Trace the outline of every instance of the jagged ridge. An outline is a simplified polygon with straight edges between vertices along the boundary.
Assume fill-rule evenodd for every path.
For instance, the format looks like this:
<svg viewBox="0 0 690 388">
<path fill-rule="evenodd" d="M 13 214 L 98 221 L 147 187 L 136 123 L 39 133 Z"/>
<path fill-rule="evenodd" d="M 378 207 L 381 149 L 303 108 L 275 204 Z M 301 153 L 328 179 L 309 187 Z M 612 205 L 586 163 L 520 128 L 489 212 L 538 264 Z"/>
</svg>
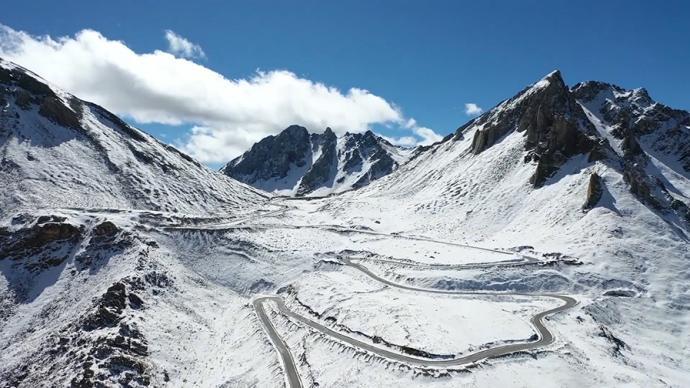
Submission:
<svg viewBox="0 0 690 388">
<path fill-rule="evenodd" d="M 370 131 L 363 133 L 347 133 L 339 139 L 329 127 L 322 133 L 309 133 L 305 127 L 294 125 L 287 128 L 277 135 L 264 138 L 241 156 L 230 162 L 220 170 L 227 175 L 265 191 L 290 195 L 323 195 L 362 187 L 377 179 L 389 174 L 408 158 L 410 150 L 397 147 Z"/>
</svg>

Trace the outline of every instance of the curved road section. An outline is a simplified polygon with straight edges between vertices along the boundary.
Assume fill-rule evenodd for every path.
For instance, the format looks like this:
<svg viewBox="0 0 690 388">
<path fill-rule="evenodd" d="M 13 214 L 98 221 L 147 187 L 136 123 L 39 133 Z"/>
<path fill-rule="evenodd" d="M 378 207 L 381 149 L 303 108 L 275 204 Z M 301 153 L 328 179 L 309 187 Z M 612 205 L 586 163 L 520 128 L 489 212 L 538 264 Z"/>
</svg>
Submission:
<svg viewBox="0 0 690 388">
<path fill-rule="evenodd" d="M 343 263 L 362 272 L 371 278 L 388 286 L 411 291 L 451 295 L 494 295 L 534 296 L 554 298 L 564 302 L 560 306 L 541 312 L 533 316 L 530 321 L 538 336 L 536 340 L 497 346 L 472 353 L 458 358 L 441 360 L 421 358 L 390 351 L 345 335 L 308 318 L 292 311 L 287 308 L 282 297 L 276 296 L 259 297 L 253 301 L 253 305 L 271 340 L 278 352 L 285 370 L 287 382 L 290 387 L 302 387 L 302 383 L 291 353 L 271 322 L 266 311 L 266 303 L 275 303 L 279 311 L 286 316 L 326 335 L 357 348 L 363 349 L 382 357 L 417 366 L 446 368 L 451 367 L 461 367 L 490 358 L 498 357 L 521 351 L 525 351 L 547 346 L 554 342 L 554 334 L 545 326 L 543 321 L 545 317 L 571 308 L 578 303 L 575 299 L 568 296 L 553 294 L 542 294 L 491 292 L 473 292 L 444 290 L 421 288 L 396 283 L 377 275 L 361 264 L 355 263 L 352 259 L 344 258 Z"/>
<path fill-rule="evenodd" d="M 303 387 L 301 380 L 291 353 L 287 345 L 277 332 L 264 308 L 264 303 L 269 300 L 275 301 L 284 308 L 281 311 L 286 309 L 281 297 L 266 297 L 256 299 L 253 302 L 253 306 L 267 333 L 276 350 L 278 351 L 280 358 L 286 374 L 286 378 L 289 386 L 299 388 Z"/>
</svg>

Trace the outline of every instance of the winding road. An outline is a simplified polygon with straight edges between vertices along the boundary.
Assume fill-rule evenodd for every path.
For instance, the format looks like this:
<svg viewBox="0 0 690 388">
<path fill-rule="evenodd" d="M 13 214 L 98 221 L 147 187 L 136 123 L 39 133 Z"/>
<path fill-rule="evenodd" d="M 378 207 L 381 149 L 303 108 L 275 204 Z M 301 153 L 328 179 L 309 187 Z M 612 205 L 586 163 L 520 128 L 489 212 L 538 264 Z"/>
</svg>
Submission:
<svg viewBox="0 0 690 388">
<path fill-rule="evenodd" d="M 373 279 L 388 286 L 409 291 L 451 295 L 477 295 L 526 296 L 545 297 L 557 299 L 564 303 L 559 306 L 536 314 L 530 320 L 531 325 L 535 329 L 537 336 L 535 340 L 496 346 L 472 353 L 458 358 L 441 360 L 416 357 L 391 351 L 357 339 L 347 336 L 287 308 L 282 297 L 276 296 L 259 297 L 253 301 L 253 306 L 272 342 L 280 355 L 281 361 L 285 369 L 287 382 L 290 387 L 303 387 L 302 383 L 290 350 L 272 324 L 266 310 L 266 303 L 275 303 L 279 311 L 289 318 L 308 326 L 317 331 L 357 348 L 365 350 L 382 357 L 417 366 L 446 368 L 451 367 L 460 367 L 490 358 L 498 357 L 517 352 L 531 350 L 549 345 L 554 342 L 554 335 L 543 323 L 545 317 L 568 309 L 576 305 L 577 301 L 572 297 L 554 294 L 462 291 L 443 290 L 422 288 L 396 283 L 377 275 L 361 264 L 355 262 L 349 258 L 341 258 L 343 264 L 356 269 Z M 495 266 L 506 265 L 514 265 L 514 262 L 485 263 Z M 421 263 L 420 266 L 429 266 Z"/>
</svg>

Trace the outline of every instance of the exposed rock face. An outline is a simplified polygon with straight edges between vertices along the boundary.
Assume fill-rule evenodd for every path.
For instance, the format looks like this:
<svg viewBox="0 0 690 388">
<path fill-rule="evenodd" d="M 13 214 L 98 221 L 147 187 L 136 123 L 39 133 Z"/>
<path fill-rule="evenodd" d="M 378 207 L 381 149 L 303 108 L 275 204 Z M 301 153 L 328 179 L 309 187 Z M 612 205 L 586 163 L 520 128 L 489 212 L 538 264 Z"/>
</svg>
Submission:
<svg viewBox="0 0 690 388">
<path fill-rule="evenodd" d="M 364 133 L 346 134 L 339 139 L 329 127 L 321 134 L 314 133 L 310 134 L 303 126 L 290 126 L 279 134 L 265 138 L 255 145 L 243 155 L 228 163 L 221 171 L 229 176 L 266 191 L 284 194 L 302 196 L 314 193 L 325 194 L 363 187 L 374 180 L 391 173 L 408 158 L 408 150 L 397 147 L 369 131 Z"/>
<path fill-rule="evenodd" d="M 48 97 L 43 99 L 39 107 L 39 113 L 53 122 L 59 125 L 72 128 L 80 128 L 80 114 L 67 107 L 62 101 L 55 97 Z"/>
<path fill-rule="evenodd" d="M 0 94 L 3 95 L 3 99 L 7 100 L 9 96 L 14 96 L 15 103 L 22 109 L 27 110 L 34 104 L 39 107 L 38 113 L 56 124 L 77 129 L 80 127 L 80 115 L 76 112 L 68 107 L 62 102 L 51 88 L 21 69 L 17 68 L 9 69 L 0 66 Z"/>
<path fill-rule="evenodd" d="M 95 236 L 100 237 L 112 237 L 116 235 L 119 231 L 119 229 L 116 225 L 109 221 L 105 221 L 95 226 L 93 232 Z"/>
<path fill-rule="evenodd" d="M 589 81 L 573 86 L 572 95 L 606 126 L 603 130 L 617 142 L 618 155 L 623 171 L 623 176 L 631 191 L 642 201 L 657 211 L 676 214 L 681 220 L 690 221 L 690 209 L 684 199 L 671 193 L 680 193 L 662 172 L 653 167 L 652 158 L 676 161 L 678 166 L 673 173 L 680 174 L 686 178 L 690 177 L 690 112 L 673 109 L 653 101 L 645 89 L 627 90 L 617 86 L 601 82 Z"/>
<path fill-rule="evenodd" d="M 254 144 L 251 149 L 240 157 L 227 164 L 222 171 L 228 175 L 247 183 L 254 181 L 286 177 L 292 166 L 301 167 L 307 165 L 307 157 L 310 156 L 311 148 L 309 142 L 309 134 L 305 127 L 294 125 L 287 128 L 276 136 L 269 136 Z"/>
<path fill-rule="evenodd" d="M 152 245 L 130 231 L 122 230 L 110 221 L 101 221 L 92 228 L 88 227 L 99 220 L 70 219 L 56 215 L 31 216 L 27 214 L 20 214 L 13 218 L 12 226 L 0 230 L 0 260 L 9 259 L 10 263 L 3 263 L 7 271 L 3 272 L 9 287 L 3 291 L 0 306 L 0 323 L 17 313 L 13 307 L 19 304 L 30 305 L 36 296 L 35 292 L 44 293 L 45 282 L 53 282 L 53 289 L 62 289 L 63 294 L 42 310 L 36 320 L 41 330 L 28 325 L 14 335 L 23 338 L 30 338 L 31 347 L 26 347 L 4 362 L 12 361 L 11 365 L 3 365 L 0 380 L 8 386 L 43 386 L 48 380 L 53 385 L 80 387 L 117 386 L 143 387 L 152 384 L 152 367 L 148 359 L 149 349 L 148 341 L 138 324 L 142 322 L 139 312 L 148 307 L 147 298 L 174 286 L 167 275 L 148 263 L 148 255 Z M 118 255 L 131 255 L 137 257 L 138 266 L 131 274 L 101 277 L 86 287 L 95 290 L 93 294 L 72 292 L 69 285 L 90 282 L 92 273 L 105 272 L 104 267 L 109 259 Z M 50 276 L 61 271 L 66 280 L 62 285 Z M 58 266 L 66 263 L 74 263 L 68 272 Z"/>
<path fill-rule="evenodd" d="M 327 128 L 325 132 L 321 136 L 314 134 L 312 136 L 312 144 L 321 149 L 321 154 L 313 163 L 311 167 L 301 180 L 297 192 L 298 195 L 303 195 L 314 191 L 320 187 L 332 185 L 336 173 L 338 161 L 337 156 L 337 138 L 330 128 Z"/>
<path fill-rule="evenodd" d="M 572 94 L 604 122 L 612 127 L 611 133 L 615 138 L 623 140 L 622 147 L 626 157 L 630 157 L 641 154 L 643 148 L 647 153 L 668 155 L 676 158 L 686 172 L 690 174 L 690 112 L 674 109 L 653 101 L 644 88 L 629 90 L 603 82 L 589 81 L 577 84 L 573 87 Z"/>
<path fill-rule="evenodd" d="M 525 132 L 525 150 L 529 152 L 525 157 L 526 162 L 536 162 L 537 166 L 530 182 L 536 187 L 540 186 L 569 158 L 575 155 L 593 151 L 598 142 L 593 137 L 595 130 L 565 84 L 559 71 L 554 71 L 536 84 L 477 119 L 473 124 L 482 126 L 479 130 L 475 131 L 471 149 L 471 153 L 478 154 L 486 150 L 511 131 Z"/>
<path fill-rule="evenodd" d="M 664 174 L 679 174 L 686 178 L 690 177 L 690 113 L 670 108 L 653 101 L 645 89 L 628 90 L 606 83 L 591 81 L 578 84 L 569 90 L 557 70 L 485 114 L 459 128 L 452 140 L 463 139 L 465 133 L 474 131 L 470 152 L 475 155 L 485 152 L 511 132 L 524 132 L 525 163 L 536 163 L 535 170 L 529 181 L 537 188 L 543 185 L 563 164 L 576 155 L 587 154 L 587 162 L 592 163 L 599 161 L 609 167 L 620 171 L 633 194 L 656 212 L 676 215 L 682 223 L 690 221 L 690 209 L 687 197 L 681 188 L 673 187 L 673 178 Z M 599 201 L 603 182 L 594 175 L 590 178 L 587 198 L 582 208 L 589 209 Z M 652 159 L 663 160 L 674 172 L 663 172 L 653 165 Z"/>
<path fill-rule="evenodd" d="M 37 222 L 33 225 L 13 232 L 5 231 L 0 233 L 0 260 L 7 259 L 17 261 L 28 270 L 32 272 L 37 272 L 63 263 L 68 257 L 71 249 L 75 247 L 82 234 L 80 228 L 69 223 L 59 222 Z"/>
<path fill-rule="evenodd" d="M 603 182 L 600 176 L 596 173 L 592 173 L 590 176 L 585 203 L 583 205 L 583 210 L 588 210 L 594 208 L 598 203 L 602 196 L 603 192 Z"/>
<path fill-rule="evenodd" d="M 381 145 L 382 143 L 392 147 L 388 142 L 375 136 L 372 132 L 368 131 L 362 135 L 356 134 L 350 136 L 346 144 L 345 167 L 345 171 L 354 171 L 360 169 L 365 157 L 377 161 L 371 167 L 366 174 L 359 178 L 353 185 L 354 188 L 359 188 L 364 186 L 377 179 L 389 174 L 397 168 L 398 164 L 388 152 Z M 359 153 L 354 150 L 359 150 Z"/>
</svg>

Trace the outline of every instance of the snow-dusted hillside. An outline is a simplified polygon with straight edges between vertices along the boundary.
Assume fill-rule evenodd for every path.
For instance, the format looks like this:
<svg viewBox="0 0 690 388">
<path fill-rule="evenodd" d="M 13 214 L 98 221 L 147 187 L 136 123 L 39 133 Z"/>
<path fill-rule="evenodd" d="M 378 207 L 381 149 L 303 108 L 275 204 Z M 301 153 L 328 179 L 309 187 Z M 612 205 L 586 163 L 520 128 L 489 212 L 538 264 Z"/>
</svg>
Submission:
<svg viewBox="0 0 690 388">
<path fill-rule="evenodd" d="M 688 172 L 682 165 L 687 145 L 687 112 L 676 111 L 682 118 L 674 122 L 659 121 L 659 127 L 652 133 L 635 137 L 642 146 L 633 156 L 620 150 L 623 139 L 616 138 L 616 124 L 597 118 L 602 108 L 577 98 L 578 93 L 567 88 L 558 72 L 554 72 L 532 86 L 458 129 L 455 135 L 419 153 L 396 172 L 355 193 L 346 193 L 337 201 L 332 201 L 328 208 L 341 208 L 342 204 L 374 202 L 384 210 L 403 207 L 403 214 L 450 215 L 442 224 L 431 218 L 428 227 L 440 231 L 473 231 L 467 238 L 478 241 L 499 236 L 503 239 L 523 240 L 525 230 L 542 230 L 537 239 L 549 240 L 548 234 L 558 235 L 556 228 L 572 228 L 589 220 L 597 222 L 610 217 L 637 223 L 639 218 L 627 219 L 628 214 L 648 214 L 647 219 L 655 224 L 660 223 L 680 239 L 687 238 L 689 195 L 687 188 Z M 412 217 L 394 223 L 399 229 L 418 228 L 417 219 Z M 654 151 L 663 146 L 659 138 L 681 150 L 670 152 Z M 355 220 L 358 213 L 347 211 L 343 206 L 341 215 Z M 621 212 L 621 206 L 633 206 L 636 211 Z"/>
<path fill-rule="evenodd" d="M 252 188 L 211 170 L 179 151 L 130 126 L 111 113 L 96 105 L 79 99 L 53 87 L 36 75 L 14 64 L 0 60 L 0 186 L 1 216 L 14 209 L 40 207 L 122 208 L 172 211 L 195 214 L 240 211 L 242 207 L 263 202 L 265 197 Z"/>
<path fill-rule="evenodd" d="M 395 279 L 414 279 L 428 286 L 458 288 L 494 286 L 503 289 L 567 290 L 588 295 L 581 312 L 590 315 L 596 325 L 604 325 L 630 346 L 622 361 L 641 369 L 648 376 L 666 375 L 690 361 L 687 347 L 658 332 L 686 334 L 690 307 L 690 289 L 685 285 L 690 278 L 689 224 L 690 184 L 687 166 L 688 114 L 655 103 L 641 90 L 630 91 L 600 83 L 584 83 L 569 89 L 557 71 L 463 126 L 452 137 L 423 151 L 395 172 L 358 191 L 346 193 L 333 200 L 318 200 L 305 204 L 305 217 L 364 227 L 382 233 L 423 235 L 488 247 L 529 246 L 541 252 L 557 252 L 579 258 L 583 265 L 545 270 L 484 271 L 427 273 L 387 269 Z M 607 372 L 575 355 L 589 372 L 601 377 Z M 689 377 L 682 372 L 664 383 L 675 387 Z M 585 349 L 573 339 L 571 351 L 577 354 Z M 655 360 L 669 356 L 666 363 L 655 364 Z M 634 378 L 631 385 L 645 385 Z M 638 295 L 634 299 L 613 296 Z"/>
<path fill-rule="evenodd" d="M 354 186 L 364 178 L 365 187 L 322 198 L 264 198 L 253 189 L 203 167 L 97 107 L 49 87 L 27 71 L 3 61 L 0 182 L 5 186 L 0 222 L 0 387 L 68 386 L 317 386 L 321 387 L 594 386 L 690 386 L 690 352 L 687 345 L 690 304 L 688 114 L 653 102 L 646 92 L 591 81 L 568 88 L 557 71 L 465 125 L 443 141 L 410 154 L 384 149 L 399 168 L 369 183 L 374 157 L 385 145 L 371 135 L 312 135 L 296 127 L 242 156 L 233 166 L 245 164 L 268 189 L 313 196 Z"/>
<path fill-rule="evenodd" d="M 345 191 L 362 187 L 392 172 L 409 158 L 413 150 L 396 146 L 369 131 L 362 133 L 348 133 L 338 138 L 329 127 L 322 134 L 309 132 L 303 127 L 294 125 L 287 128 L 277 135 L 264 138 L 241 156 L 230 162 L 220 170 L 227 175 L 265 191 L 281 195 L 296 196 L 321 196 Z"/>
</svg>

